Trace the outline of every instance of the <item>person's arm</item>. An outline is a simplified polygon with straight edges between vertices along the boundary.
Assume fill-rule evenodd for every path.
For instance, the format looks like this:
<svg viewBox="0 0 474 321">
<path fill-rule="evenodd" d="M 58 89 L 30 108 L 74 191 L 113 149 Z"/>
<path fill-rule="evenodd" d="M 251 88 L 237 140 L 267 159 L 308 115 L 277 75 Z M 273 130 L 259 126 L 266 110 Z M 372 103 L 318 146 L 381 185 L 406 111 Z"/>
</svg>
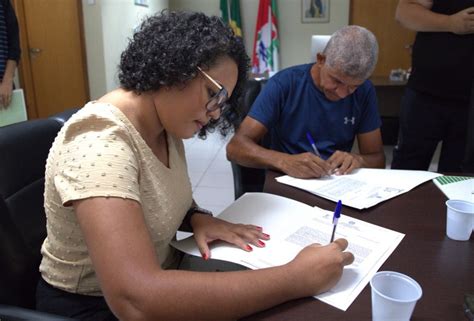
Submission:
<svg viewBox="0 0 474 321">
<path fill-rule="evenodd" d="M 385 158 L 380 129 L 377 129 L 367 133 L 357 135 L 359 153 L 352 153 L 341 151 L 335 151 L 328 160 L 328 162 L 331 166 L 333 173 L 337 175 L 343 175 L 351 173 L 354 169 L 361 168 L 385 168 Z"/>
<path fill-rule="evenodd" d="M 19 36 L 19 28 L 17 19 L 14 11 L 9 1 L 4 1 L 5 6 L 4 6 L 7 32 L 8 46 L 8 55 L 7 60 L 14 60 L 18 65 L 21 55 L 20 43 Z"/>
<path fill-rule="evenodd" d="M 383 145 L 380 128 L 370 132 L 357 135 L 359 154 L 362 159 L 361 167 L 370 168 L 385 168 L 385 157 Z"/>
<path fill-rule="evenodd" d="M 292 155 L 265 148 L 258 144 L 263 137 L 267 132 L 267 128 L 260 122 L 248 116 L 247 116 L 240 126 L 237 132 L 228 144 L 226 148 L 228 160 L 233 161 L 243 166 L 259 168 L 270 168 L 282 172 L 291 176 L 301 178 L 320 177 L 326 175 L 329 171 L 329 166 L 324 160 L 309 152 L 300 154 Z"/>
<path fill-rule="evenodd" d="M 6 67 L 0 87 L 0 106 L 5 108 L 9 106 L 11 102 L 12 93 L 13 89 L 13 80 L 17 64 L 15 60 L 7 60 Z"/>
<path fill-rule="evenodd" d="M 397 7 L 395 17 L 398 22 L 405 27 L 414 31 L 431 32 L 450 32 L 458 34 L 466 34 L 474 32 L 474 7 L 470 7 L 451 15 L 441 14 L 431 11 L 433 4 L 433 0 L 400 0 Z"/>
<path fill-rule="evenodd" d="M 0 107 L 6 108 L 10 105 L 13 87 L 13 80 L 15 72 L 21 53 L 19 41 L 19 31 L 17 19 L 12 7 L 11 6 L 10 1 L 4 1 L 4 8 L 5 22 L 8 44 L 8 51 L 5 71 L 0 86 Z"/>
<path fill-rule="evenodd" d="M 288 300 L 317 294 L 327 290 L 334 286 L 341 276 L 344 265 L 351 264 L 354 258 L 352 254 L 344 251 L 347 247 L 347 241 L 340 239 L 326 246 L 314 245 L 305 248 L 290 263 L 277 267 L 252 271 L 224 272 L 208 273 L 173 270 L 162 270 L 145 223 L 140 204 L 132 200 L 111 197 L 107 198 L 97 197 L 72 202 L 90 254 L 91 259 L 103 293 L 110 308 L 119 319 L 130 320 L 218 320 L 235 319 L 268 308 Z"/>
</svg>

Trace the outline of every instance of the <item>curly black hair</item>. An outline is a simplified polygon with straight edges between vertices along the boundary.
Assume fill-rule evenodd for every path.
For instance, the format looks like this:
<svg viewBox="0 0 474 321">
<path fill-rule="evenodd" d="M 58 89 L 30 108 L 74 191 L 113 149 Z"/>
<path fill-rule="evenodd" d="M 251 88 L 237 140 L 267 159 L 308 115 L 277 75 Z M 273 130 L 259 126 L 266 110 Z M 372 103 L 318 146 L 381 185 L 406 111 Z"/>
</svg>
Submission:
<svg viewBox="0 0 474 321">
<path fill-rule="evenodd" d="M 217 120 L 211 120 L 199 133 L 199 137 L 206 138 L 207 131 L 212 132 L 217 128 L 224 136 L 230 131 L 235 129 L 238 123 L 240 114 L 239 108 L 249 65 L 249 61 L 242 39 L 234 34 L 231 28 L 226 25 L 218 16 L 208 16 L 202 13 L 186 11 L 171 11 L 166 9 L 157 14 L 149 17 L 141 25 L 138 31 L 134 34 L 127 47 L 121 56 L 118 75 L 121 87 L 139 94 L 150 91 L 155 91 L 164 86 L 184 86 L 197 76 L 197 66 L 203 66 L 207 69 L 213 66 L 220 57 L 228 56 L 235 61 L 238 67 L 238 77 L 236 86 L 229 100 L 230 108 Z"/>
</svg>

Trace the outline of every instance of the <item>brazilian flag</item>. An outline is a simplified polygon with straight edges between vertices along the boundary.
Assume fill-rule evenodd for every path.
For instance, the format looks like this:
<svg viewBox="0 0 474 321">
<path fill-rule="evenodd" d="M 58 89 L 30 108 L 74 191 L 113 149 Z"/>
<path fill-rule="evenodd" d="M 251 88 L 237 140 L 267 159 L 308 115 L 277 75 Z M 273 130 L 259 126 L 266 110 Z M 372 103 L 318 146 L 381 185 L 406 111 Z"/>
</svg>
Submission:
<svg viewBox="0 0 474 321">
<path fill-rule="evenodd" d="M 233 30 L 235 35 L 242 37 L 242 32 L 240 10 L 240 0 L 220 0 L 220 7 L 222 18 Z"/>
</svg>

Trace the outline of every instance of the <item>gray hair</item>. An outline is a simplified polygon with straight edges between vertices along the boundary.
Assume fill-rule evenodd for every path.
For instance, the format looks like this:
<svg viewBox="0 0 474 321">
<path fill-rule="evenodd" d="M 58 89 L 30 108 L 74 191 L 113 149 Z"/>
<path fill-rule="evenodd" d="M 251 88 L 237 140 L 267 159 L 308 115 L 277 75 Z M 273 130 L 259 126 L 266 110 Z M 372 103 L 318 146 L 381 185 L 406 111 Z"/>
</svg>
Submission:
<svg viewBox="0 0 474 321">
<path fill-rule="evenodd" d="M 326 64 L 332 68 L 334 68 L 348 76 L 356 79 L 363 80 L 369 78 L 375 68 L 378 56 L 378 44 L 376 38 L 372 32 L 365 28 L 354 25 L 350 25 L 342 28 L 335 32 L 331 37 L 323 52 L 326 57 Z"/>
</svg>

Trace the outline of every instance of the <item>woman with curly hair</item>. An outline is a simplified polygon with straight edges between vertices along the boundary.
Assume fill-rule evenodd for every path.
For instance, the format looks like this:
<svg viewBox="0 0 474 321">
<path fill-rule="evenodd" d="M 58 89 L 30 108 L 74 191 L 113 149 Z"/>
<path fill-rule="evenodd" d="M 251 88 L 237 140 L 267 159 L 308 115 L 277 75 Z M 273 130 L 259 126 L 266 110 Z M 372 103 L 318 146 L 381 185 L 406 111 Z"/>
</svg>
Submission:
<svg viewBox="0 0 474 321">
<path fill-rule="evenodd" d="M 37 306 L 39 310 L 86 320 L 141 320 L 234 319 L 295 298 L 312 295 L 329 289 L 341 277 L 343 266 L 353 261 L 353 255 L 344 251 L 348 243 L 341 239 L 327 246 L 313 245 L 305 249 L 291 262 L 283 266 L 255 271 L 221 272 L 207 273 L 176 270 L 180 257 L 169 245 L 177 229 L 191 229 L 205 261 L 210 257 L 208 243 L 218 239 L 229 242 L 246 251 L 265 246 L 263 241 L 270 238 L 260 227 L 226 222 L 212 216 L 194 203 L 186 165 L 182 140 L 198 134 L 204 138 L 207 131 L 217 128 L 224 134 L 233 128 L 237 110 L 236 106 L 246 79 L 248 60 L 241 40 L 217 17 L 209 17 L 201 13 L 165 11 L 146 19 L 121 56 L 119 76 L 121 87 L 82 107 L 61 129 L 50 151 L 46 167 L 45 202 L 48 235 L 42 246 L 41 278 L 38 285 Z"/>
</svg>

